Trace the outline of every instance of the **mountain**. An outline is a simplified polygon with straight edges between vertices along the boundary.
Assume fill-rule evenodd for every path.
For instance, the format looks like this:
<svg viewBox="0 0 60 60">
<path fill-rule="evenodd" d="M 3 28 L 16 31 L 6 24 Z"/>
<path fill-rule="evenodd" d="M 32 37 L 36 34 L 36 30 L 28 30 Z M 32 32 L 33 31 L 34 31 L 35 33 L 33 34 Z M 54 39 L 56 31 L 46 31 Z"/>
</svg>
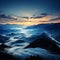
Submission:
<svg viewBox="0 0 60 60">
<path fill-rule="evenodd" d="M 5 43 L 0 43 L 0 51 L 2 51 L 3 52 L 5 48 L 10 48 L 12 47 L 4 44 Z"/>
<path fill-rule="evenodd" d="M 13 56 L 4 52 L 1 52 L 0 50 L 0 60 L 18 60 Z"/>
<path fill-rule="evenodd" d="M 30 29 L 37 28 L 41 28 L 53 29 L 59 28 L 60 30 L 59 26 L 60 28 L 60 23 L 53 23 L 49 24 L 41 24 L 30 26 L 26 27 L 26 29 Z M 48 27 L 49 28 L 47 28 L 47 27 Z"/>
<path fill-rule="evenodd" d="M 53 36 L 56 40 L 60 42 L 60 23 L 53 23 L 49 24 L 40 24 L 27 27 L 26 29 L 30 29 L 34 31 L 30 33 L 35 33 L 39 34 L 44 31 L 48 31 L 47 32 L 52 35 L 52 38 Z"/>
<path fill-rule="evenodd" d="M 55 23 L 57 24 L 51 24 L 45 27 L 45 30 L 53 36 L 56 40 L 60 42 L 60 23 Z"/>
<path fill-rule="evenodd" d="M 40 36 L 41 37 L 37 37 L 37 39 L 31 43 L 29 43 L 31 44 L 24 48 L 31 48 L 29 47 L 36 48 L 37 47 L 45 49 L 51 51 L 51 52 L 60 54 L 60 49 L 58 45 L 59 43 L 47 34 L 48 33 L 43 32 Z"/>
</svg>

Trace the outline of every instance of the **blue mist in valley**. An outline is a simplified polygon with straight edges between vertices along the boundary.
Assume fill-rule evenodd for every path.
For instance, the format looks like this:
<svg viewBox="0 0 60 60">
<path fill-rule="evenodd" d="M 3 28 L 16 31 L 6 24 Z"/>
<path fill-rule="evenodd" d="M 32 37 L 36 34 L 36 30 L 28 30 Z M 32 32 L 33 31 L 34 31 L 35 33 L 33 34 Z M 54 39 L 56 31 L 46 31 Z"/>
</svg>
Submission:
<svg viewBox="0 0 60 60">
<path fill-rule="evenodd" d="M 14 24 L 9 25 L 11 24 L 0 24 L 0 48 L 2 49 L 0 49 L 3 53 L 4 52 L 8 54 L 11 54 L 13 56 L 18 60 L 21 60 L 19 59 L 24 60 L 30 60 L 27 58 L 31 56 L 33 58 L 32 56 L 38 56 L 36 55 L 40 56 L 40 58 L 39 56 L 40 60 L 59 60 L 60 58 L 60 30 L 59 26 L 60 28 L 60 23 L 55 23 L 53 24 L 42 24 L 30 26 L 26 26 Z M 7 47 L 1 47 L 1 46 L 3 44 Z"/>
</svg>

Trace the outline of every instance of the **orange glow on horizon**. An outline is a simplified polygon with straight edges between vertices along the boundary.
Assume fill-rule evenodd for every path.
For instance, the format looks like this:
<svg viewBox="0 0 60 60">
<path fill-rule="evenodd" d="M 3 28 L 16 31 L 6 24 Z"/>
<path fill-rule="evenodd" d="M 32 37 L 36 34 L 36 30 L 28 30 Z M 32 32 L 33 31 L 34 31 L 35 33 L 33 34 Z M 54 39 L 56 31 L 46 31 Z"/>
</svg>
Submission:
<svg viewBox="0 0 60 60">
<path fill-rule="evenodd" d="M 47 17 L 39 18 L 27 18 L 29 19 L 23 18 L 18 18 L 18 20 L 11 20 L 13 21 L 9 20 L 7 21 L 3 19 L 0 19 L 1 23 L 0 21 L 0 24 L 18 24 L 27 26 L 34 25 L 42 24 L 53 23 L 60 23 L 60 19 L 58 22 L 58 20 L 54 21 L 48 21 L 50 20 L 52 16 L 45 16 Z M 2 20 L 2 21 L 1 22 L 1 20 Z"/>
</svg>

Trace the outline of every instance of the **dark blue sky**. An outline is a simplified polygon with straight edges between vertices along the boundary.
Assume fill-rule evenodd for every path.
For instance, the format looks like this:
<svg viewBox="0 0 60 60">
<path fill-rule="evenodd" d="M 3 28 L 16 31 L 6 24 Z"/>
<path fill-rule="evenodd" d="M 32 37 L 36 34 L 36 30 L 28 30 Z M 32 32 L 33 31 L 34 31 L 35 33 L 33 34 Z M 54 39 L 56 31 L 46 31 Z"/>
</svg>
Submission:
<svg viewBox="0 0 60 60">
<path fill-rule="evenodd" d="M 31 16 L 35 14 L 38 15 L 41 13 L 47 13 L 56 15 L 60 15 L 60 0 L 0 0 L 0 11 L 2 11 L 2 13 L 9 14 L 7 15 L 11 14 L 19 16 Z"/>
<path fill-rule="evenodd" d="M 45 24 L 50 23 L 60 23 L 60 0 L 0 0 L 0 24 L 16 24 L 29 25 Z"/>
</svg>

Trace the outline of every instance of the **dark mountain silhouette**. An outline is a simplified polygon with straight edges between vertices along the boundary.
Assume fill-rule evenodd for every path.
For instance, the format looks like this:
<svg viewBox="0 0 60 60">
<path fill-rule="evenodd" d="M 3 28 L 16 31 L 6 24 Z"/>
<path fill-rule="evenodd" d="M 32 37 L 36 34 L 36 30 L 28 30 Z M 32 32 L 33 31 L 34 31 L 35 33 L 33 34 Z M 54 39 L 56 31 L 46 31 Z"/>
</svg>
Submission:
<svg viewBox="0 0 60 60">
<path fill-rule="evenodd" d="M 11 48 L 11 46 L 8 46 L 3 43 L 0 43 L 0 51 L 4 51 L 5 48 Z"/>
<path fill-rule="evenodd" d="M 59 26 L 60 28 L 60 23 L 52 23 L 50 24 L 41 24 L 30 26 L 29 26 L 25 29 L 30 29 L 37 28 L 35 29 L 40 28 L 53 29 L 57 29 L 56 28 L 58 29 L 59 28 L 60 30 Z M 49 28 L 47 28 L 47 27 L 48 27 Z"/>
<path fill-rule="evenodd" d="M 3 49 L 7 48 L 11 48 L 11 47 L 6 45 L 2 43 L 0 43 L 0 60 L 16 60 L 16 58 L 11 55 L 6 53 L 7 52 L 3 52 L 6 50 Z"/>
<path fill-rule="evenodd" d="M 38 54 L 37 56 L 31 56 L 26 58 L 25 60 L 43 60 L 42 57 L 41 58 Z"/>
<path fill-rule="evenodd" d="M 41 37 L 37 37 L 37 39 L 31 43 L 29 43 L 31 44 L 24 48 L 28 48 L 32 47 L 33 48 L 38 47 L 49 50 L 50 51 L 54 53 L 56 53 L 60 54 L 60 49 L 58 45 L 57 47 L 58 41 L 57 43 L 54 39 L 44 32 L 39 36 Z"/>
<path fill-rule="evenodd" d="M 11 55 L 10 55 L 6 53 L 0 52 L 0 60 L 18 60 L 16 58 Z"/>
</svg>

